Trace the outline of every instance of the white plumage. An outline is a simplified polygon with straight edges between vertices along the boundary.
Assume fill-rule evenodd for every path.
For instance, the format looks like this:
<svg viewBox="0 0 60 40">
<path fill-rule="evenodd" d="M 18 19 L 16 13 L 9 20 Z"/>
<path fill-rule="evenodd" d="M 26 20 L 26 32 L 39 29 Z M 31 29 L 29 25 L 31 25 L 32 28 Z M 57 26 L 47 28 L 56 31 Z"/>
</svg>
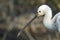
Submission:
<svg viewBox="0 0 60 40">
<path fill-rule="evenodd" d="M 60 32 L 60 12 L 56 14 L 56 15 L 52 18 L 52 11 L 51 8 L 48 5 L 42 5 L 39 7 L 37 12 L 38 12 L 38 16 L 43 16 L 43 23 L 45 25 L 46 28 L 50 30 L 55 31 L 56 29 Z M 44 16 L 43 15 L 44 15 Z"/>
</svg>

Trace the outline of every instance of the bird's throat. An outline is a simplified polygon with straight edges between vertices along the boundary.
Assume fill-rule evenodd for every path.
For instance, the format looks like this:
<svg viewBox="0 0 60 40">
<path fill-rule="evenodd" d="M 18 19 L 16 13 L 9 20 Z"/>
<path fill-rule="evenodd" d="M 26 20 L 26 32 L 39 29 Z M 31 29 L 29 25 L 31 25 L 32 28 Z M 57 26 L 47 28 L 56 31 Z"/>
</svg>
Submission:
<svg viewBox="0 0 60 40">
<path fill-rule="evenodd" d="M 52 25 L 52 22 L 53 24 L 51 17 L 52 19 L 52 12 L 50 11 L 48 11 L 45 15 L 43 19 L 43 24 L 47 27 L 51 25 Z"/>
</svg>

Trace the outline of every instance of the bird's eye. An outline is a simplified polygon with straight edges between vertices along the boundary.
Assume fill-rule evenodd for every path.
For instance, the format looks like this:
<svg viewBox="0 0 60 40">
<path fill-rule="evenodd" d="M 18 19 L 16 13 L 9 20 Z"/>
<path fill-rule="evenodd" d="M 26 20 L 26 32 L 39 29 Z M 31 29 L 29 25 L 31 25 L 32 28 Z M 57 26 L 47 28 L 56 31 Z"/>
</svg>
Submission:
<svg viewBox="0 0 60 40">
<path fill-rule="evenodd" d="M 41 12 L 40 10 L 39 12 Z"/>
</svg>

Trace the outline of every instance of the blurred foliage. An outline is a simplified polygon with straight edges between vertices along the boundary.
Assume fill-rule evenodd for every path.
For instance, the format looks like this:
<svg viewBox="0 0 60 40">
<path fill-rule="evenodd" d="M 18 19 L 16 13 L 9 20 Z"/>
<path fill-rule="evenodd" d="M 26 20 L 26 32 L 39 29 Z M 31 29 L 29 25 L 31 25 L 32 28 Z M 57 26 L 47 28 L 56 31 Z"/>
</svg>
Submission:
<svg viewBox="0 0 60 40">
<path fill-rule="evenodd" d="M 43 4 L 47 4 L 47 5 L 51 6 L 52 10 L 55 15 L 56 12 L 60 11 L 60 0 L 0 0 L 0 24 L 5 23 L 3 25 L 0 25 L 0 28 L 4 29 L 3 28 L 8 30 L 8 29 L 10 30 L 8 27 L 11 27 L 12 30 L 13 26 L 16 26 L 16 25 L 13 25 L 17 20 L 19 24 L 17 24 L 21 28 L 22 26 L 21 25 L 23 25 L 24 26 L 24 22 L 26 24 L 27 21 L 30 20 L 33 17 L 33 10 L 34 12 L 37 12 L 37 9 L 39 6 Z M 35 21 L 38 24 L 35 24 L 37 26 L 37 25 L 40 25 L 40 23 L 38 23 L 38 19 Z M 16 16 L 20 16 L 20 17 L 16 17 Z M 32 12 L 32 14 L 30 12 Z M 17 19 L 16 21 L 15 19 Z M 20 15 L 23 14 L 23 15 Z M 43 29 L 41 28 L 43 30 L 44 28 Z M 14 19 L 14 18 L 16 18 Z M 34 23 L 32 25 L 34 24 Z M 5 26 L 7 26 L 5 27 Z M 27 14 L 26 14 L 27 13 Z M 19 19 L 18 19 L 19 18 Z M 15 21 L 14 20 L 15 20 Z M 39 21 L 40 21 L 40 20 Z M 37 21 L 37 22 L 36 21 Z M 11 26 L 12 25 L 12 26 Z M 35 27 L 35 26 L 34 26 Z M 35 32 L 36 32 L 36 31 Z"/>
<path fill-rule="evenodd" d="M 56 13 L 56 11 L 60 11 L 60 0 L 0 0 L 0 19 L 3 19 L 1 18 L 5 19 L 9 16 L 13 17 L 18 16 L 21 14 L 25 14 L 27 12 L 37 11 L 37 9 L 40 5 L 45 4 L 49 5 L 49 7 L 50 5 L 54 13 Z"/>
<path fill-rule="evenodd" d="M 60 10 L 60 0 L 0 0 L 0 8 L 1 10 L 4 10 L 5 8 L 9 8 L 7 6 L 9 6 L 10 7 L 11 6 L 11 8 L 13 10 L 13 8 L 17 6 L 20 11 L 22 10 L 22 11 L 26 9 L 28 9 L 31 10 L 39 6 L 39 5 L 41 5 L 41 4 L 47 4 L 50 3 L 49 5 L 54 5 L 58 9 Z M 21 8 L 21 10 L 19 8 Z M 13 6 L 15 6 L 13 7 Z M 22 9 L 24 9 L 22 10 Z M 10 5 L 10 6 L 9 6 Z"/>
</svg>

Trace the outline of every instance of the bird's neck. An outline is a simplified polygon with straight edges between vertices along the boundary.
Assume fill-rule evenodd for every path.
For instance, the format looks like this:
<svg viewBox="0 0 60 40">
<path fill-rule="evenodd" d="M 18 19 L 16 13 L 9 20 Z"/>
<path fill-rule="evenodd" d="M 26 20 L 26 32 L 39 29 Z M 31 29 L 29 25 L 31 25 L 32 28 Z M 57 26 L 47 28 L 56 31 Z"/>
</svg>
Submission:
<svg viewBox="0 0 60 40">
<path fill-rule="evenodd" d="M 43 21 L 44 25 L 47 26 L 52 25 L 52 18 L 51 20 L 52 16 L 52 11 L 50 10 L 48 10 L 45 15 Z"/>
</svg>

